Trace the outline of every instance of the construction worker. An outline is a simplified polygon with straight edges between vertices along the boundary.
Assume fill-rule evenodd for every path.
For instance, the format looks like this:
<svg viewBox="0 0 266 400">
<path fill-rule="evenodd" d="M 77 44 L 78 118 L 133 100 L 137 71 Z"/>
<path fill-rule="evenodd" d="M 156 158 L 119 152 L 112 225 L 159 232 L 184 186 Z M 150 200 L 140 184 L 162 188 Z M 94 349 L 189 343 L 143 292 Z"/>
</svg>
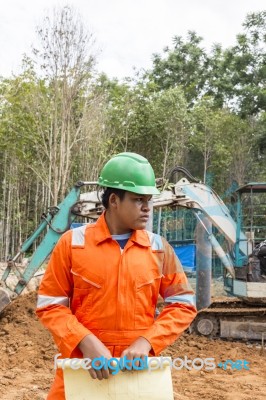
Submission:
<svg viewBox="0 0 266 400">
<path fill-rule="evenodd" d="M 112 157 L 102 169 L 98 184 L 105 188 L 102 199 L 105 211 L 94 224 L 89 224 L 66 232 L 60 239 L 53 252 L 38 293 L 37 314 L 42 322 L 51 332 L 62 358 L 88 358 L 92 360 L 102 356 L 107 359 L 114 357 L 126 357 L 131 360 L 149 355 L 158 355 L 162 350 L 175 341 L 190 324 L 196 315 L 194 294 L 188 282 L 181 265 L 172 248 L 164 238 L 145 229 L 149 217 L 151 196 L 160 193 L 156 188 L 154 172 L 148 161 L 138 154 L 125 152 Z M 55 379 L 48 396 L 47 400 L 65 400 L 62 370 L 57 368 Z M 108 378 L 110 372 L 103 368 L 99 370 L 91 368 L 89 372 L 92 378 Z M 167 305 L 156 319 L 155 317 L 156 303 L 160 294 Z"/>
</svg>

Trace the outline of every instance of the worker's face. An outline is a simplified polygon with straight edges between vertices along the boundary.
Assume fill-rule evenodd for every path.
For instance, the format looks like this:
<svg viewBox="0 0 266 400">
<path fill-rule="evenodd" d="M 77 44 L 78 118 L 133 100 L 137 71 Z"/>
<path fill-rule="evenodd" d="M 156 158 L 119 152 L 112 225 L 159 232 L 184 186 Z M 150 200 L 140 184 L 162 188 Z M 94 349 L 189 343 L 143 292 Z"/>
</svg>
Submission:
<svg viewBox="0 0 266 400">
<path fill-rule="evenodd" d="M 121 201 L 118 196 L 114 195 L 115 197 L 115 210 L 117 221 L 121 226 L 121 228 L 136 230 L 137 229 L 145 229 L 147 222 L 149 218 L 150 209 L 149 202 L 152 198 L 152 195 L 143 195 L 135 194 L 130 192 L 126 192 L 124 197 Z"/>
</svg>

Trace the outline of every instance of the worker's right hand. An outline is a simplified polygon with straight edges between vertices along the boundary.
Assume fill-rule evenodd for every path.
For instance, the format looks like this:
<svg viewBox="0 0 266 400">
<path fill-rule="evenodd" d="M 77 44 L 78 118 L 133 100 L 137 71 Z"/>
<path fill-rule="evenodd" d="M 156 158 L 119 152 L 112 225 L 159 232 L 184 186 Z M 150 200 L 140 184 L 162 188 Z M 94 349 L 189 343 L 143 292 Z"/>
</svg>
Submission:
<svg viewBox="0 0 266 400">
<path fill-rule="evenodd" d="M 112 356 L 110 352 L 102 342 L 93 334 L 89 334 L 79 343 L 78 347 L 82 353 L 84 358 L 89 358 L 91 361 L 95 358 L 103 357 L 105 359 L 110 359 Z M 104 369 L 96 370 L 91 367 L 89 370 L 89 372 L 92 378 L 101 380 L 103 379 L 108 379 L 110 372 L 108 369 Z M 100 365 L 100 362 L 97 364 Z"/>
</svg>

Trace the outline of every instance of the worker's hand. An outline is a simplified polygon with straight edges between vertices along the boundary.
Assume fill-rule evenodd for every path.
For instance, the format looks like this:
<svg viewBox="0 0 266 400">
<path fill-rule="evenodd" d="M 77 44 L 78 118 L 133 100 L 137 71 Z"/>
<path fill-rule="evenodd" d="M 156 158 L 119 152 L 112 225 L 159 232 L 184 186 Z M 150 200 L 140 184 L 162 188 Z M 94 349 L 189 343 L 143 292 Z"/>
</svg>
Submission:
<svg viewBox="0 0 266 400">
<path fill-rule="evenodd" d="M 127 360 L 132 360 L 135 358 L 139 358 L 143 360 L 144 362 L 145 358 L 143 357 L 148 356 L 148 354 L 152 347 L 149 341 L 143 337 L 140 337 L 134 341 L 129 347 L 122 352 L 121 357 L 121 358 L 126 356 Z M 138 360 L 135 364 L 137 366 L 141 365 L 139 361 Z"/>
<path fill-rule="evenodd" d="M 82 353 L 84 358 L 89 358 L 91 361 L 95 358 L 104 357 L 102 358 L 110 359 L 112 356 L 110 352 L 102 342 L 93 334 L 89 334 L 79 343 L 78 347 Z M 96 370 L 91 367 L 89 370 L 89 372 L 92 378 L 102 380 L 103 378 L 106 379 L 109 377 L 110 371 L 103 368 L 99 370 Z M 100 360 L 98 364 L 95 365 L 100 365 Z"/>
</svg>

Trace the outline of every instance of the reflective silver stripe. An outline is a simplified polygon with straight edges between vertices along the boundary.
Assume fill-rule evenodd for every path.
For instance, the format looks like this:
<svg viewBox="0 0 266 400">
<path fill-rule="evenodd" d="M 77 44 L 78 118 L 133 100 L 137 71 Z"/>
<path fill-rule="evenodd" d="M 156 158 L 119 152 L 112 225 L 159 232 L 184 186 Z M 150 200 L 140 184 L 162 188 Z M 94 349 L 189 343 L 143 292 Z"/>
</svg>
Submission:
<svg viewBox="0 0 266 400">
<path fill-rule="evenodd" d="M 169 297 L 168 296 L 165 300 L 166 303 L 183 303 L 191 305 L 195 307 L 196 305 L 196 300 L 195 295 L 189 294 L 185 294 L 183 295 L 176 295 Z"/>
<path fill-rule="evenodd" d="M 146 231 L 149 237 L 149 238 L 151 245 L 152 250 L 164 250 L 163 244 L 161 236 L 152 232 L 148 231 Z"/>
<path fill-rule="evenodd" d="M 45 307 L 51 305 L 62 305 L 68 307 L 69 307 L 69 298 L 64 296 L 54 296 L 38 295 L 37 302 L 37 308 L 40 308 Z"/>
<path fill-rule="evenodd" d="M 85 246 L 85 232 L 87 225 L 88 224 L 81 226 L 72 230 L 72 246 Z"/>
</svg>

